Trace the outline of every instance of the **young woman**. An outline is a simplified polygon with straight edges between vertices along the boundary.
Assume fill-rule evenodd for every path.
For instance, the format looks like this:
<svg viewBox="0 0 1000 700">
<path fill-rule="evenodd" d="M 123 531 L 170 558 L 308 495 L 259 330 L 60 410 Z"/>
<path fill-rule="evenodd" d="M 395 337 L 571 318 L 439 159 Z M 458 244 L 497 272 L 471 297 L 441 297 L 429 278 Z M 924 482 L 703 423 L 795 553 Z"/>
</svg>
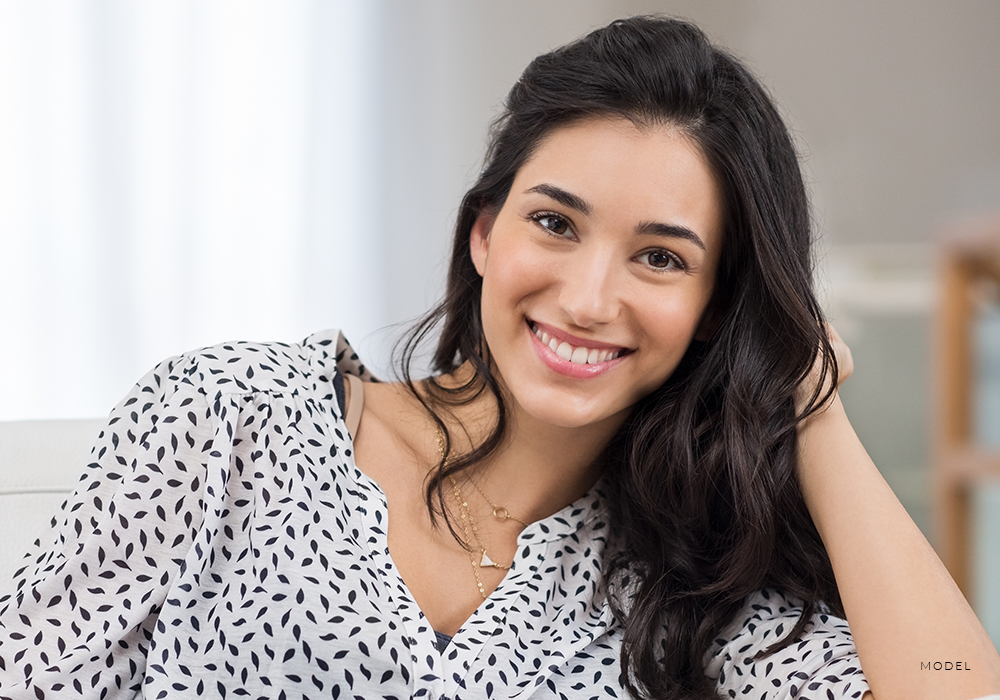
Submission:
<svg viewBox="0 0 1000 700">
<path fill-rule="evenodd" d="M 0 697 L 502 698 L 924 698 L 965 700 L 1000 692 L 1000 659 L 952 581 L 869 460 L 845 417 L 835 386 L 850 373 L 850 353 L 824 325 L 810 287 L 810 228 L 802 179 L 788 134 L 764 91 L 742 66 L 686 22 L 633 17 L 534 60 L 510 94 L 479 179 L 461 203 L 446 299 L 414 329 L 403 349 L 401 382 L 376 384 L 341 335 L 322 332 L 297 345 L 232 343 L 168 359 L 146 376 L 112 414 L 74 497 L 0 602 Z M 409 359 L 440 324 L 433 378 L 410 380 Z M 961 673 L 920 669 L 938 659 L 962 663 Z"/>
</svg>

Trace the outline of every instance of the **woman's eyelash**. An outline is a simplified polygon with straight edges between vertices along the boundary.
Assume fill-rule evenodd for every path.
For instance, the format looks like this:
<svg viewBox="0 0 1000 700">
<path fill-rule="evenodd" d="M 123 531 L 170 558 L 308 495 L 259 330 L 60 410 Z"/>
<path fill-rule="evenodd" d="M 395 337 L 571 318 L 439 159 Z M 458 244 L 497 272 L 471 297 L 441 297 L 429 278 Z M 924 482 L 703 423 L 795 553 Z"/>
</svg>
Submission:
<svg viewBox="0 0 1000 700">
<path fill-rule="evenodd" d="M 666 249 L 655 249 L 645 251 L 639 254 L 638 258 L 657 256 L 665 263 L 661 265 L 653 263 L 651 259 L 646 262 L 650 267 L 658 271 L 666 271 L 672 268 L 682 271 L 686 271 L 688 267 L 682 258 L 676 254 Z"/>
<path fill-rule="evenodd" d="M 680 256 L 670 250 L 659 248 L 640 252 L 636 258 L 649 258 L 646 263 L 652 269 L 665 272 L 674 269 L 682 271 L 688 270 L 688 266 Z M 537 224 L 549 234 L 558 237 L 564 237 L 567 231 L 572 232 L 571 224 L 566 218 L 556 213 L 543 211 L 530 214 L 527 218 Z M 656 257 L 656 262 L 651 258 Z"/>
<path fill-rule="evenodd" d="M 537 212 L 529 216 L 528 218 L 543 228 L 549 233 L 556 236 L 563 236 L 567 230 L 571 229 L 570 223 L 566 218 L 552 212 Z M 552 226 L 544 224 L 545 220 L 551 220 L 557 223 L 559 230 Z"/>
</svg>

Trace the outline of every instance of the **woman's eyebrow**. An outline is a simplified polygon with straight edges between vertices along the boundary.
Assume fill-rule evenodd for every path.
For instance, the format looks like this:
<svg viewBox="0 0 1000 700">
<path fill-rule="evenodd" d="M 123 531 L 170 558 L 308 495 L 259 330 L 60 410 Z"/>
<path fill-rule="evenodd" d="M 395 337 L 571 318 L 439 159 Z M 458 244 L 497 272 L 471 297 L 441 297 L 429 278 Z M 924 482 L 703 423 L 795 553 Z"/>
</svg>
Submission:
<svg viewBox="0 0 1000 700">
<path fill-rule="evenodd" d="M 684 226 L 667 224 L 656 222 L 644 222 L 637 227 L 636 231 L 640 234 L 647 234 L 685 239 L 691 241 L 703 250 L 706 250 L 705 245 L 701 238 L 693 231 Z"/>
<path fill-rule="evenodd" d="M 550 198 L 565 206 L 569 207 L 589 216 L 592 212 L 592 206 L 585 200 L 578 196 L 551 184 L 543 183 L 527 189 L 525 193 L 536 193 Z M 658 222 L 644 222 L 639 225 L 636 230 L 638 234 L 647 234 L 672 237 L 688 240 L 705 250 L 704 242 L 695 232 L 683 226 L 666 224 Z"/>
<path fill-rule="evenodd" d="M 580 197 L 551 184 L 543 183 L 526 190 L 526 193 L 538 193 L 553 199 L 561 204 L 576 210 L 586 215 L 590 215 L 592 211 L 591 205 Z"/>
</svg>

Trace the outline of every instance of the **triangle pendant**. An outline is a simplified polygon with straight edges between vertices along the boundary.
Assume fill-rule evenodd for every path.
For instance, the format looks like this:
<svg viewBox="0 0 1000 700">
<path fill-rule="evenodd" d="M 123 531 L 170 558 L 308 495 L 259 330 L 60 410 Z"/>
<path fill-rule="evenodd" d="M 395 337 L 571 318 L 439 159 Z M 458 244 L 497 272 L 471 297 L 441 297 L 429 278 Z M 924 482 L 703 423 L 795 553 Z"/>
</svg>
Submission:
<svg viewBox="0 0 1000 700">
<path fill-rule="evenodd" d="M 499 567 L 488 555 L 484 549 L 482 552 L 482 556 L 480 564 L 481 567 Z"/>
</svg>

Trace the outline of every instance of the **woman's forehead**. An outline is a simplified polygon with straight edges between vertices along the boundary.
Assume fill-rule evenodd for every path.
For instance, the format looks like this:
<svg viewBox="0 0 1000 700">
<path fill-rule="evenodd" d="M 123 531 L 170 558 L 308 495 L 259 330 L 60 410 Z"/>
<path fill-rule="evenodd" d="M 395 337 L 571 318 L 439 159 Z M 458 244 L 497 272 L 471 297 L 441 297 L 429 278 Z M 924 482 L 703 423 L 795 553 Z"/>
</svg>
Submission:
<svg viewBox="0 0 1000 700">
<path fill-rule="evenodd" d="M 624 118 L 591 118 L 557 128 L 546 136 L 515 176 L 510 197 L 520 201 L 527 197 L 542 197 L 556 189 L 575 200 L 554 198 L 586 216 L 636 225 L 650 221 L 684 224 L 719 245 L 723 223 L 722 198 L 715 178 L 698 145 L 682 130 L 672 125 L 640 126 Z"/>
</svg>

